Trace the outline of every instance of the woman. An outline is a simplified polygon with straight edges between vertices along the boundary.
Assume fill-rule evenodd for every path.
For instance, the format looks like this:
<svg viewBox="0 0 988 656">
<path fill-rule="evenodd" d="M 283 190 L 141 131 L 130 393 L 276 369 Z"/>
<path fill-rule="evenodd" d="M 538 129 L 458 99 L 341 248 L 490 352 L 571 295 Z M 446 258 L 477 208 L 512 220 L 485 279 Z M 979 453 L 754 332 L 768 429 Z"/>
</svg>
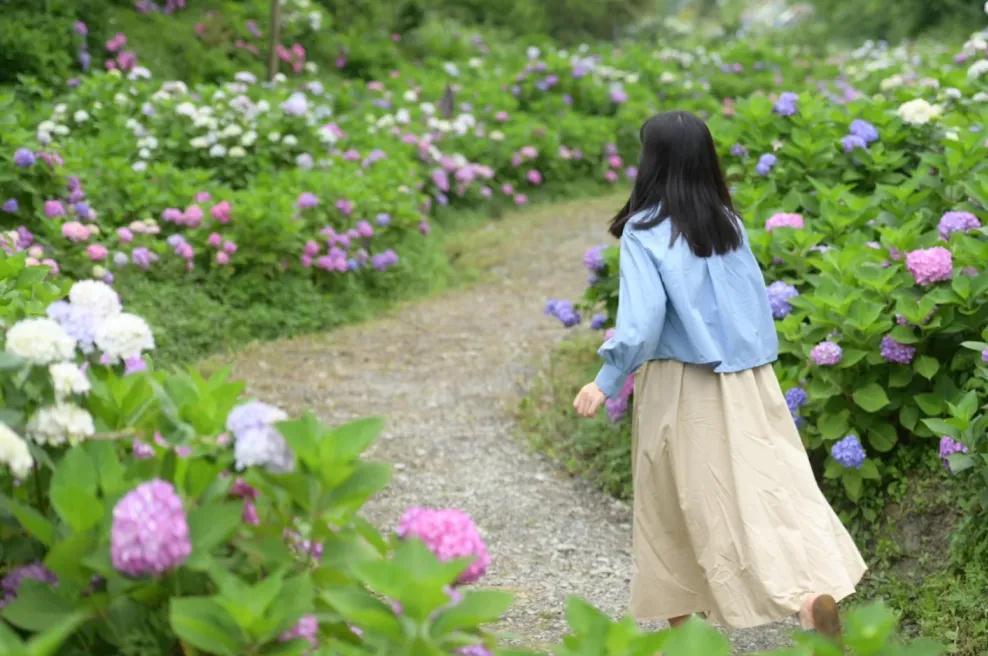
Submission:
<svg viewBox="0 0 988 656">
<path fill-rule="evenodd" d="M 595 380 L 582 388 L 573 404 L 579 414 L 591 418 L 606 398 L 615 396 L 636 368 L 632 446 L 634 492 L 632 612 L 640 620 L 668 619 L 674 627 L 695 612 L 730 627 L 751 627 L 799 614 L 802 626 L 836 638 L 841 633 L 837 601 L 853 593 L 867 567 L 848 533 L 821 493 L 771 364 L 777 357 L 778 342 L 763 277 L 728 192 L 709 130 L 699 118 L 687 112 L 669 112 L 652 117 L 642 126 L 640 163 L 630 199 L 611 222 L 610 232 L 620 239 L 620 289 L 615 333 L 598 351 L 604 362 Z"/>
</svg>

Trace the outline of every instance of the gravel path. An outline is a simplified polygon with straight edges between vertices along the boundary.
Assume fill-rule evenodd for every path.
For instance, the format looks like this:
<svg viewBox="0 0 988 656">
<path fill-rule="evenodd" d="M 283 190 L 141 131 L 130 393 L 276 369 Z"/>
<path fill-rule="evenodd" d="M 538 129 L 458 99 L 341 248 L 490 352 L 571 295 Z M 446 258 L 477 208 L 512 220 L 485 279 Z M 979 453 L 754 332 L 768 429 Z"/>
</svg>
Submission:
<svg viewBox="0 0 988 656">
<path fill-rule="evenodd" d="M 235 355 L 235 374 L 248 380 L 250 394 L 297 412 L 311 407 L 329 422 L 338 423 L 361 416 L 378 415 L 388 418 L 384 434 L 368 455 L 394 464 L 394 480 L 389 489 L 369 504 L 366 515 L 380 526 L 393 526 L 400 513 L 411 504 L 462 508 L 474 517 L 485 537 L 494 561 L 482 584 L 514 592 L 517 601 L 499 627 L 508 643 L 538 648 L 556 642 L 565 631 L 564 605 L 567 595 L 581 595 L 615 617 L 625 613 L 630 573 L 630 508 L 570 477 L 516 439 L 512 416 L 529 380 L 565 331 L 541 312 L 548 297 L 577 298 L 586 284 L 580 256 L 587 247 L 605 241 L 604 223 L 618 203 L 612 198 L 549 205 L 508 216 L 471 235 L 471 243 L 490 244 L 472 258 L 482 259 L 488 274 L 482 282 L 433 298 L 404 305 L 378 320 L 315 336 L 257 345 Z M 787 645 L 794 621 L 729 633 L 738 653 Z"/>
</svg>

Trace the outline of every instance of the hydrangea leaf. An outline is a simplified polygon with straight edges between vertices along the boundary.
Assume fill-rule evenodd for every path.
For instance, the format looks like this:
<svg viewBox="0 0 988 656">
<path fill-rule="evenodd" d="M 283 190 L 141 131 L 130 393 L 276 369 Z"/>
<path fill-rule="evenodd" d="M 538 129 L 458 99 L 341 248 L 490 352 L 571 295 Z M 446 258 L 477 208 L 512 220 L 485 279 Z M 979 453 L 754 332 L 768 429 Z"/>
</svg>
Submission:
<svg viewBox="0 0 988 656">
<path fill-rule="evenodd" d="M 859 388 L 853 392 L 852 397 L 857 405 L 869 412 L 876 412 L 888 405 L 890 401 L 886 393 L 882 387 L 875 383 L 870 383 Z"/>
</svg>

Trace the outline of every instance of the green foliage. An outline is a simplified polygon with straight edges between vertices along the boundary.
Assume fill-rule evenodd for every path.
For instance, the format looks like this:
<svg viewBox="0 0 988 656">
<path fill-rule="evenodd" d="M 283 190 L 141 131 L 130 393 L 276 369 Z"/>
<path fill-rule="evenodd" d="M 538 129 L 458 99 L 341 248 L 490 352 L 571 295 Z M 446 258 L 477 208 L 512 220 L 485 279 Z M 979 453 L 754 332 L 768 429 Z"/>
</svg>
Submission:
<svg viewBox="0 0 988 656">
<path fill-rule="evenodd" d="M 903 0 L 896 3 L 895 11 L 890 11 L 887 3 L 882 0 L 809 0 L 816 11 L 815 19 L 820 23 L 820 28 L 813 33 L 833 40 L 859 41 L 866 38 L 887 40 L 895 42 L 931 31 L 960 34 L 984 18 L 983 5 L 973 0 L 941 0 L 937 2 L 929 2 L 925 0 Z"/>
</svg>

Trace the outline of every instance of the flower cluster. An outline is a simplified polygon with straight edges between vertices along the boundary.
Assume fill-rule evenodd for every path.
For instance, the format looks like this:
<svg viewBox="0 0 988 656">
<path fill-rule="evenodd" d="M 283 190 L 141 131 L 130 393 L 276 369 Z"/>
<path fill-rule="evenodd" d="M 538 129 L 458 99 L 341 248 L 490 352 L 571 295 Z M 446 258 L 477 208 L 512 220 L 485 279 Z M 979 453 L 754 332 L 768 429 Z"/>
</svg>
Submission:
<svg viewBox="0 0 988 656">
<path fill-rule="evenodd" d="M 968 447 L 961 442 L 945 435 L 941 437 L 939 444 L 939 455 L 944 467 L 950 471 L 949 456 L 958 453 L 968 453 Z"/>
<path fill-rule="evenodd" d="M 858 437 L 853 434 L 849 434 L 834 444 L 831 448 L 831 454 L 834 459 L 845 468 L 854 469 L 859 469 L 863 464 L 866 457 L 865 451 Z"/>
<path fill-rule="evenodd" d="M 26 442 L 4 423 L 0 422 L 0 463 L 7 466 L 16 479 L 21 480 L 27 477 L 34 463 Z"/>
<path fill-rule="evenodd" d="M 767 287 L 768 296 L 772 314 L 775 319 L 782 319 L 792 312 L 792 307 L 789 302 L 793 298 L 799 295 L 798 290 L 793 286 L 783 281 L 776 281 Z"/>
<path fill-rule="evenodd" d="M 925 248 L 909 252 L 906 257 L 906 266 L 917 284 L 925 286 L 941 281 L 947 280 L 952 277 L 953 269 L 952 253 L 947 249 L 942 247 Z"/>
<path fill-rule="evenodd" d="M 880 353 L 886 362 L 900 364 L 909 364 L 913 359 L 917 350 L 913 347 L 900 343 L 890 336 L 887 335 L 882 338 L 880 345 Z"/>
<path fill-rule="evenodd" d="M 814 346 L 810 353 L 810 358 L 815 364 L 823 366 L 833 366 L 839 364 L 843 355 L 843 351 L 839 345 L 831 341 L 823 341 Z"/>
<path fill-rule="evenodd" d="M 978 218 L 972 213 L 963 211 L 949 211 L 943 214 L 938 224 L 938 233 L 941 239 L 945 240 L 949 239 L 950 235 L 956 232 L 964 232 L 980 228 L 981 224 Z"/>
<path fill-rule="evenodd" d="M 773 107 L 773 111 L 777 114 L 783 116 L 791 116 L 797 113 L 798 94 L 791 92 L 782 92 Z"/>
<path fill-rule="evenodd" d="M 898 116 L 905 122 L 912 125 L 924 125 L 941 117 L 944 109 L 938 105 L 930 103 L 923 99 L 915 99 L 902 104 L 897 111 Z"/>
<path fill-rule="evenodd" d="M 800 387 L 793 387 L 786 391 L 784 396 L 786 404 L 797 427 L 802 426 L 803 420 L 799 413 L 800 408 L 807 403 L 808 397 L 804 389 Z"/>
<path fill-rule="evenodd" d="M 804 219 L 802 215 L 797 213 L 776 213 L 766 220 L 765 227 L 765 231 L 772 231 L 776 229 L 786 227 L 796 229 L 800 229 L 804 228 Z"/>
<path fill-rule="evenodd" d="M 284 472 L 292 470 L 294 466 L 294 455 L 274 424 L 288 418 L 285 412 L 278 408 L 258 401 L 252 401 L 233 408 L 227 418 L 226 427 L 235 437 L 234 448 L 236 467 L 241 470 L 251 466 L 264 466 L 274 472 Z"/>
<path fill-rule="evenodd" d="M 468 584 L 477 581 L 484 575 L 490 563 L 490 557 L 475 524 L 468 514 L 459 509 L 435 509 L 419 507 L 413 507 L 406 510 L 399 520 L 396 532 L 400 538 L 420 538 L 439 560 L 444 561 L 460 558 L 471 558 L 471 563 L 458 579 L 459 584 Z"/>
<path fill-rule="evenodd" d="M 279 638 L 279 642 L 287 642 L 292 640 L 301 639 L 306 641 L 314 648 L 318 646 L 318 628 L 319 624 L 316 615 L 308 614 L 302 616 L 298 621 L 295 626 L 281 634 Z"/>
<path fill-rule="evenodd" d="M 867 149 L 870 144 L 879 139 L 879 135 L 877 129 L 870 123 L 861 119 L 855 119 L 851 123 L 848 135 L 843 138 L 842 143 L 845 152 L 849 153 L 857 149 Z"/>
<path fill-rule="evenodd" d="M 546 315 L 556 317 L 565 327 L 572 327 L 580 322 L 581 317 L 571 301 L 559 299 L 551 299 L 546 303 L 544 311 Z"/>
<path fill-rule="evenodd" d="M 172 484 L 157 478 L 139 485 L 119 500 L 113 510 L 111 533 L 111 558 L 114 568 L 127 575 L 134 577 L 158 575 L 182 565 L 191 553 L 190 535 L 184 507 Z"/>
<path fill-rule="evenodd" d="M 22 583 L 26 578 L 53 586 L 58 585 L 58 579 L 56 575 L 39 562 L 28 564 L 11 569 L 0 582 L 0 591 L 3 595 L 0 599 L 0 609 L 16 599 Z"/>
</svg>

